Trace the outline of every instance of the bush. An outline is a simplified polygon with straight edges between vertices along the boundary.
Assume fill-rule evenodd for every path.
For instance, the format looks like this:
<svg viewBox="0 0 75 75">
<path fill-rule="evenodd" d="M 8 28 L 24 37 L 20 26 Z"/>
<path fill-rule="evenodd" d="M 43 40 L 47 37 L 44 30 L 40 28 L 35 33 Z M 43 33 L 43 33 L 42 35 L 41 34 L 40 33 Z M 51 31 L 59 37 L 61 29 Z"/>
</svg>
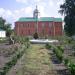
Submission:
<svg viewBox="0 0 75 75">
<path fill-rule="evenodd" d="M 63 52 L 60 48 L 56 47 L 53 49 L 53 51 L 60 62 L 62 62 L 63 58 Z"/>
<path fill-rule="evenodd" d="M 63 56 L 62 52 L 58 50 L 56 50 L 56 55 L 59 61 L 62 62 Z"/>
<path fill-rule="evenodd" d="M 67 66 L 69 71 L 71 75 L 75 75 L 75 63 L 72 62 L 71 59 L 65 58 L 64 60 L 64 64 Z"/>
<path fill-rule="evenodd" d="M 75 75 L 75 64 L 74 63 L 70 63 L 69 68 L 70 73 L 71 71 L 71 75 Z"/>
<path fill-rule="evenodd" d="M 48 49 L 51 49 L 51 45 L 48 43 L 44 46 Z"/>
<path fill-rule="evenodd" d="M 64 53 L 64 49 L 60 46 L 57 46 L 58 49 L 63 53 Z"/>
<path fill-rule="evenodd" d="M 64 59 L 64 64 L 67 66 L 69 62 L 69 59 L 67 58 Z"/>
<path fill-rule="evenodd" d="M 38 33 L 34 33 L 33 37 L 35 38 L 33 39 L 38 39 L 39 37 L 38 38 Z"/>
</svg>

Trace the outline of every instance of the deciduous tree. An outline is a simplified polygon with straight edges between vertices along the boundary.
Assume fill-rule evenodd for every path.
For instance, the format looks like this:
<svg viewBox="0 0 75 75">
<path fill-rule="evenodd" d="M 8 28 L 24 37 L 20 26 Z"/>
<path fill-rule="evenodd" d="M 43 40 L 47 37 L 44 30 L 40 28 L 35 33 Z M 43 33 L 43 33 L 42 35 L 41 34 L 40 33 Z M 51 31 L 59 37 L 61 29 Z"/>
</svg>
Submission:
<svg viewBox="0 0 75 75">
<path fill-rule="evenodd" d="M 65 33 L 69 36 L 74 36 L 75 34 L 75 0 L 65 0 L 63 4 L 61 6 L 60 4 L 60 9 L 62 10 L 59 11 L 60 13 L 65 15 L 64 18 L 65 25 L 64 26 Z"/>
<path fill-rule="evenodd" d="M 2 29 L 6 31 L 6 36 L 10 36 L 12 31 L 11 28 L 11 24 L 7 23 L 9 24 L 6 24 L 6 20 L 1 17 L 0 18 L 0 29 Z"/>
</svg>

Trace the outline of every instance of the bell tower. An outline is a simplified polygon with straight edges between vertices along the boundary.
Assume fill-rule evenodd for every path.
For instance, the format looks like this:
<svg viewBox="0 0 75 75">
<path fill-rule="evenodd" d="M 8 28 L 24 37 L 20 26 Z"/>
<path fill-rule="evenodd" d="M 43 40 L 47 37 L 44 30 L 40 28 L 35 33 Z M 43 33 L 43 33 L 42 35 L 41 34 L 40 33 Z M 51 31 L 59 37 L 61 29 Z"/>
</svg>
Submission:
<svg viewBox="0 0 75 75">
<path fill-rule="evenodd" d="M 38 18 L 39 12 L 36 4 L 36 8 L 33 13 L 33 18 Z"/>
</svg>

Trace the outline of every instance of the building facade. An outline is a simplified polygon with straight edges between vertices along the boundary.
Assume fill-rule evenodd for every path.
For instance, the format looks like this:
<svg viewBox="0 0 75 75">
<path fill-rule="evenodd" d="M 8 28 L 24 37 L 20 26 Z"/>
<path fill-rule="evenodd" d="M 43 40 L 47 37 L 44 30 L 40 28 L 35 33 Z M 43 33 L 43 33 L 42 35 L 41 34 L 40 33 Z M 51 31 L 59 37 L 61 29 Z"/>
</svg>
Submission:
<svg viewBox="0 0 75 75">
<path fill-rule="evenodd" d="M 62 31 L 62 19 L 61 18 L 47 17 L 42 17 L 38 18 L 38 14 L 39 14 L 37 7 L 36 8 L 33 13 L 33 17 L 22 17 L 17 21 L 15 23 L 15 31 L 16 35 L 21 36 L 33 36 L 34 33 L 37 32 L 39 36 L 62 36 L 63 32 Z"/>
<path fill-rule="evenodd" d="M 5 38 L 6 36 L 6 31 L 1 29 L 0 30 L 0 38 Z"/>
</svg>

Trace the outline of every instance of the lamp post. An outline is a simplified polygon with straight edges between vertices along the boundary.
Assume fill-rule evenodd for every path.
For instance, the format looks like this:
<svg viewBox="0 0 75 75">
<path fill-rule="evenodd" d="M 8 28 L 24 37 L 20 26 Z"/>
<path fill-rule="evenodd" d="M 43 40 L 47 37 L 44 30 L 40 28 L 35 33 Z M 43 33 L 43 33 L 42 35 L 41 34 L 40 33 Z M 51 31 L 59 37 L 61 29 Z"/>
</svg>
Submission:
<svg viewBox="0 0 75 75">
<path fill-rule="evenodd" d="M 34 11 L 33 16 L 35 20 L 36 25 L 35 26 L 35 33 L 38 37 L 38 16 L 39 12 L 37 8 L 37 5 L 36 8 Z"/>
<path fill-rule="evenodd" d="M 36 33 L 38 33 L 38 17 L 36 17 Z"/>
<path fill-rule="evenodd" d="M 42 30 L 43 36 L 43 38 L 45 33 L 44 30 L 44 26 L 45 26 L 43 22 L 42 26 Z"/>
</svg>

